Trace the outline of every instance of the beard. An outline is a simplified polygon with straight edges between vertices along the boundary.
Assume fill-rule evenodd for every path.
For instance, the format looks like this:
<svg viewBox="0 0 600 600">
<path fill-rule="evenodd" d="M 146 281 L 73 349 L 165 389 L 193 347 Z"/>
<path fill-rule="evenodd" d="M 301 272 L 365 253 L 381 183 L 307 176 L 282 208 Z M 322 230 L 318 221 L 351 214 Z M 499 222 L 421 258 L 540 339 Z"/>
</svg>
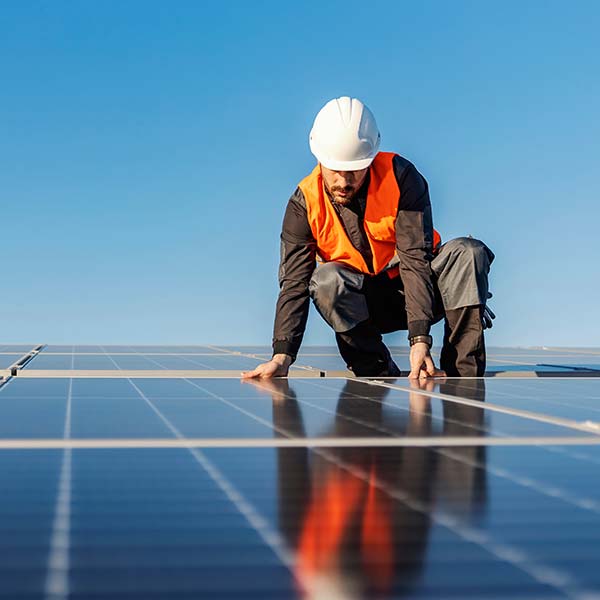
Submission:
<svg viewBox="0 0 600 600">
<path fill-rule="evenodd" d="M 344 206 L 348 206 L 352 201 L 356 193 L 356 189 L 352 186 L 347 186 L 343 187 L 339 186 L 334 186 L 328 190 L 331 197 L 332 201 L 340 205 Z M 345 195 L 340 195 L 339 192 L 343 192 Z"/>
</svg>

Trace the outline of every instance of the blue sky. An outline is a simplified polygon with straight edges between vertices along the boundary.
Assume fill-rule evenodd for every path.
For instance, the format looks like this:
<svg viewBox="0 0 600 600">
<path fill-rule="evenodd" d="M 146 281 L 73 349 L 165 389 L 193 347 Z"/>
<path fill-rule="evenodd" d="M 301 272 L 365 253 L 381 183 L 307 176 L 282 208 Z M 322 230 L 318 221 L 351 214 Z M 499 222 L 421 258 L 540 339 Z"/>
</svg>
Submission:
<svg viewBox="0 0 600 600">
<path fill-rule="evenodd" d="M 595 313 L 600 289 L 598 254 L 600 135 L 600 3 L 596 2 L 308 2 L 150 2 L 56 2 L 3 3 L 0 12 L 0 182 L 2 198 L 0 338 L 5 342 L 270 344 L 277 288 L 278 240 L 285 205 L 296 184 L 315 165 L 306 140 L 316 111 L 333 96 L 352 95 L 363 99 L 375 114 L 382 132 L 382 149 L 399 153 L 411 160 L 429 181 L 435 224 L 445 240 L 467 233 L 486 241 L 496 254 L 491 280 L 497 321 L 487 340 L 492 345 L 600 345 L 600 325 Z M 304 343 L 333 343 L 332 334 L 313 312 Z M 389 341 L 404 344 L 405 334 L 395 334 Z"/>
</svg>

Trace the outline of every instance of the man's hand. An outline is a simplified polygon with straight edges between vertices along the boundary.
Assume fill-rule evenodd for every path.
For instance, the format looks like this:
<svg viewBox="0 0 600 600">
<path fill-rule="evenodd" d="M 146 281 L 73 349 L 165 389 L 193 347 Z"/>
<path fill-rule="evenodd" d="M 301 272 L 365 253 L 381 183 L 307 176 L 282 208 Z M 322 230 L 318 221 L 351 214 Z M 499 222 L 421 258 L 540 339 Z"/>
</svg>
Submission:
<svg viewBox="0 0 600 600">
<path fill-rule="evenodd" d="M 422 342 L 418 342 L 411 346 L 410 351 L 410 362 L 411 370 L 409 376 L 410 379 L 416 379 L 432 377 L 446 376 L 445 372 L 437 369 L 431 356 L 428 344 Z"/>
<path fill-rule="evenodd" d="M 262 378 L 283 377 L 287 376 L 292 359 L 289 355 L 283 354 L 276 354 L 270 361 L 259 365 L 253 371 L 242 372 L 242 379 Z"/>
</svg>

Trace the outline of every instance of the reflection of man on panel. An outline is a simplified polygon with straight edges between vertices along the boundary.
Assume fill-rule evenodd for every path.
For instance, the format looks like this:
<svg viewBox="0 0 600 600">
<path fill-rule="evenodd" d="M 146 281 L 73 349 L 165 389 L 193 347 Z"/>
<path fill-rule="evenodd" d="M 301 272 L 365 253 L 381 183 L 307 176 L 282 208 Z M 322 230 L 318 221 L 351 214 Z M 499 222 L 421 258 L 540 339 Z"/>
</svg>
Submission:
<svg viewBox="0 0 600 600">
<path fill-rule="evenodd" d="M 427 182 L 409 161 L 395 153 L 379 152 L 380 134 L 371 111 L 357 99 L 343 97 L 328 102 L 317 115 L 310 136 L 310 146 L 319 163 L 310 175 L 301 181 L 288 203 L 281 236 L 280 292 L 276 310 L 272 360 L 243 375 L 249 377 L 285 376 L 298 353 L 306 325 L 310 296 L 321 315 L 334 331 L 339 350 L 348 367 L 358 376 L 396 376 L 400 374 L 380 334 L 398 330 L 409 330 L 411 377 L 425 377 L 437 374 L 430 352 L 431 345 L 430 325 L 444 318 L 446 323 L 440 367 L 450 376 L 482 376 L 485 369 L 484 324 L 491 324 L 485 306 L 488 296 L 488 271 L 494 255 L 482 242 L 471 238 L 458 238 L 441 245 L 440 237 L 433 227 Z M 315 270 L 317 256 L 323 264 Z"/>
<path fill-rule="evenodd" d="M 305 448 L 277 448 L 280 529 L 297 556 L 296 573 L 303 586 L 304 598 L 362 598 L 373 595 L 383 598 L 410 592 L 418 583 L 426 558 L 431 520 L 428 509 L 438 505 L 439 495 L 453 502 L 447 508 L 468 520 L 473 513 L 477 513 L 485 496 L 483 470 L 473 467 L 478 448 L 457 449 L 456 460 L 440 454 L 434 448 L 409 447 L 325 448 L 310 452 Z M 364 401 L 365 384 L 349 379 L 341 391 L 333 424 L 325 436 L 348 437 L 375 435 L 382 429 L 407 437 L 432 435 L 433 429 L 429 396 L 421 390 L 433 390 L 433 381 L 419 383 L 411 396 L 409 412 L 384 410 L 384 400 L 390 390 L 383 387 L 370 387 L 370 400 Z M 273 400 L 273 423 L 281 435 L 300 437 L 305 435 L 300 404 L 287 379 L 258 384 L 271 393 Z M 460 415 L 466 430 L 461 435 L 480 435 L 483 411 L 477 407 L 462 407 L 468 410 Z M 449 435 L 459 435 L 446 420 L 439 428 Z M 387 491 L 392 490 L 409 501 L 400 501 Z M 484 469 L 484 454 L 477 458 Z M 444 403 L 444 412 L 450 408 L 451 403 Z"/>
</svg>

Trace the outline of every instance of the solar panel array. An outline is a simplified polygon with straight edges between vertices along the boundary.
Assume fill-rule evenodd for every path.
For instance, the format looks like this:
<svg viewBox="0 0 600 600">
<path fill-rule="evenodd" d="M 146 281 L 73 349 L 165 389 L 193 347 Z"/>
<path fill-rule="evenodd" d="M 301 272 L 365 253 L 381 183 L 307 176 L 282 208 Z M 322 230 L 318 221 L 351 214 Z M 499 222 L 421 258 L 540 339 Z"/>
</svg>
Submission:
<svg viewBox="0 0 600 600">
<path fill-rule="evenodd" d="M 0 503 L 1 598 L 121 598 L 316 598 L 320 599 L 421 598 L 600 598 L 600 490 L 595 480 L 600 456 L 600 349 L 491 349 L 488 377 L 412 382 L 404 378 L 373 380 L 352 378 L 332 347 L 305 348 L 288 379 L 241 382 L 239 372 L 261 363 L 270 353 L 265 347 L 165 346 L 0 346 L 0 469 L 2 488 Z M 392 349 L 400 368 L 408 369 L 406 348 Z"/>
</svg>

